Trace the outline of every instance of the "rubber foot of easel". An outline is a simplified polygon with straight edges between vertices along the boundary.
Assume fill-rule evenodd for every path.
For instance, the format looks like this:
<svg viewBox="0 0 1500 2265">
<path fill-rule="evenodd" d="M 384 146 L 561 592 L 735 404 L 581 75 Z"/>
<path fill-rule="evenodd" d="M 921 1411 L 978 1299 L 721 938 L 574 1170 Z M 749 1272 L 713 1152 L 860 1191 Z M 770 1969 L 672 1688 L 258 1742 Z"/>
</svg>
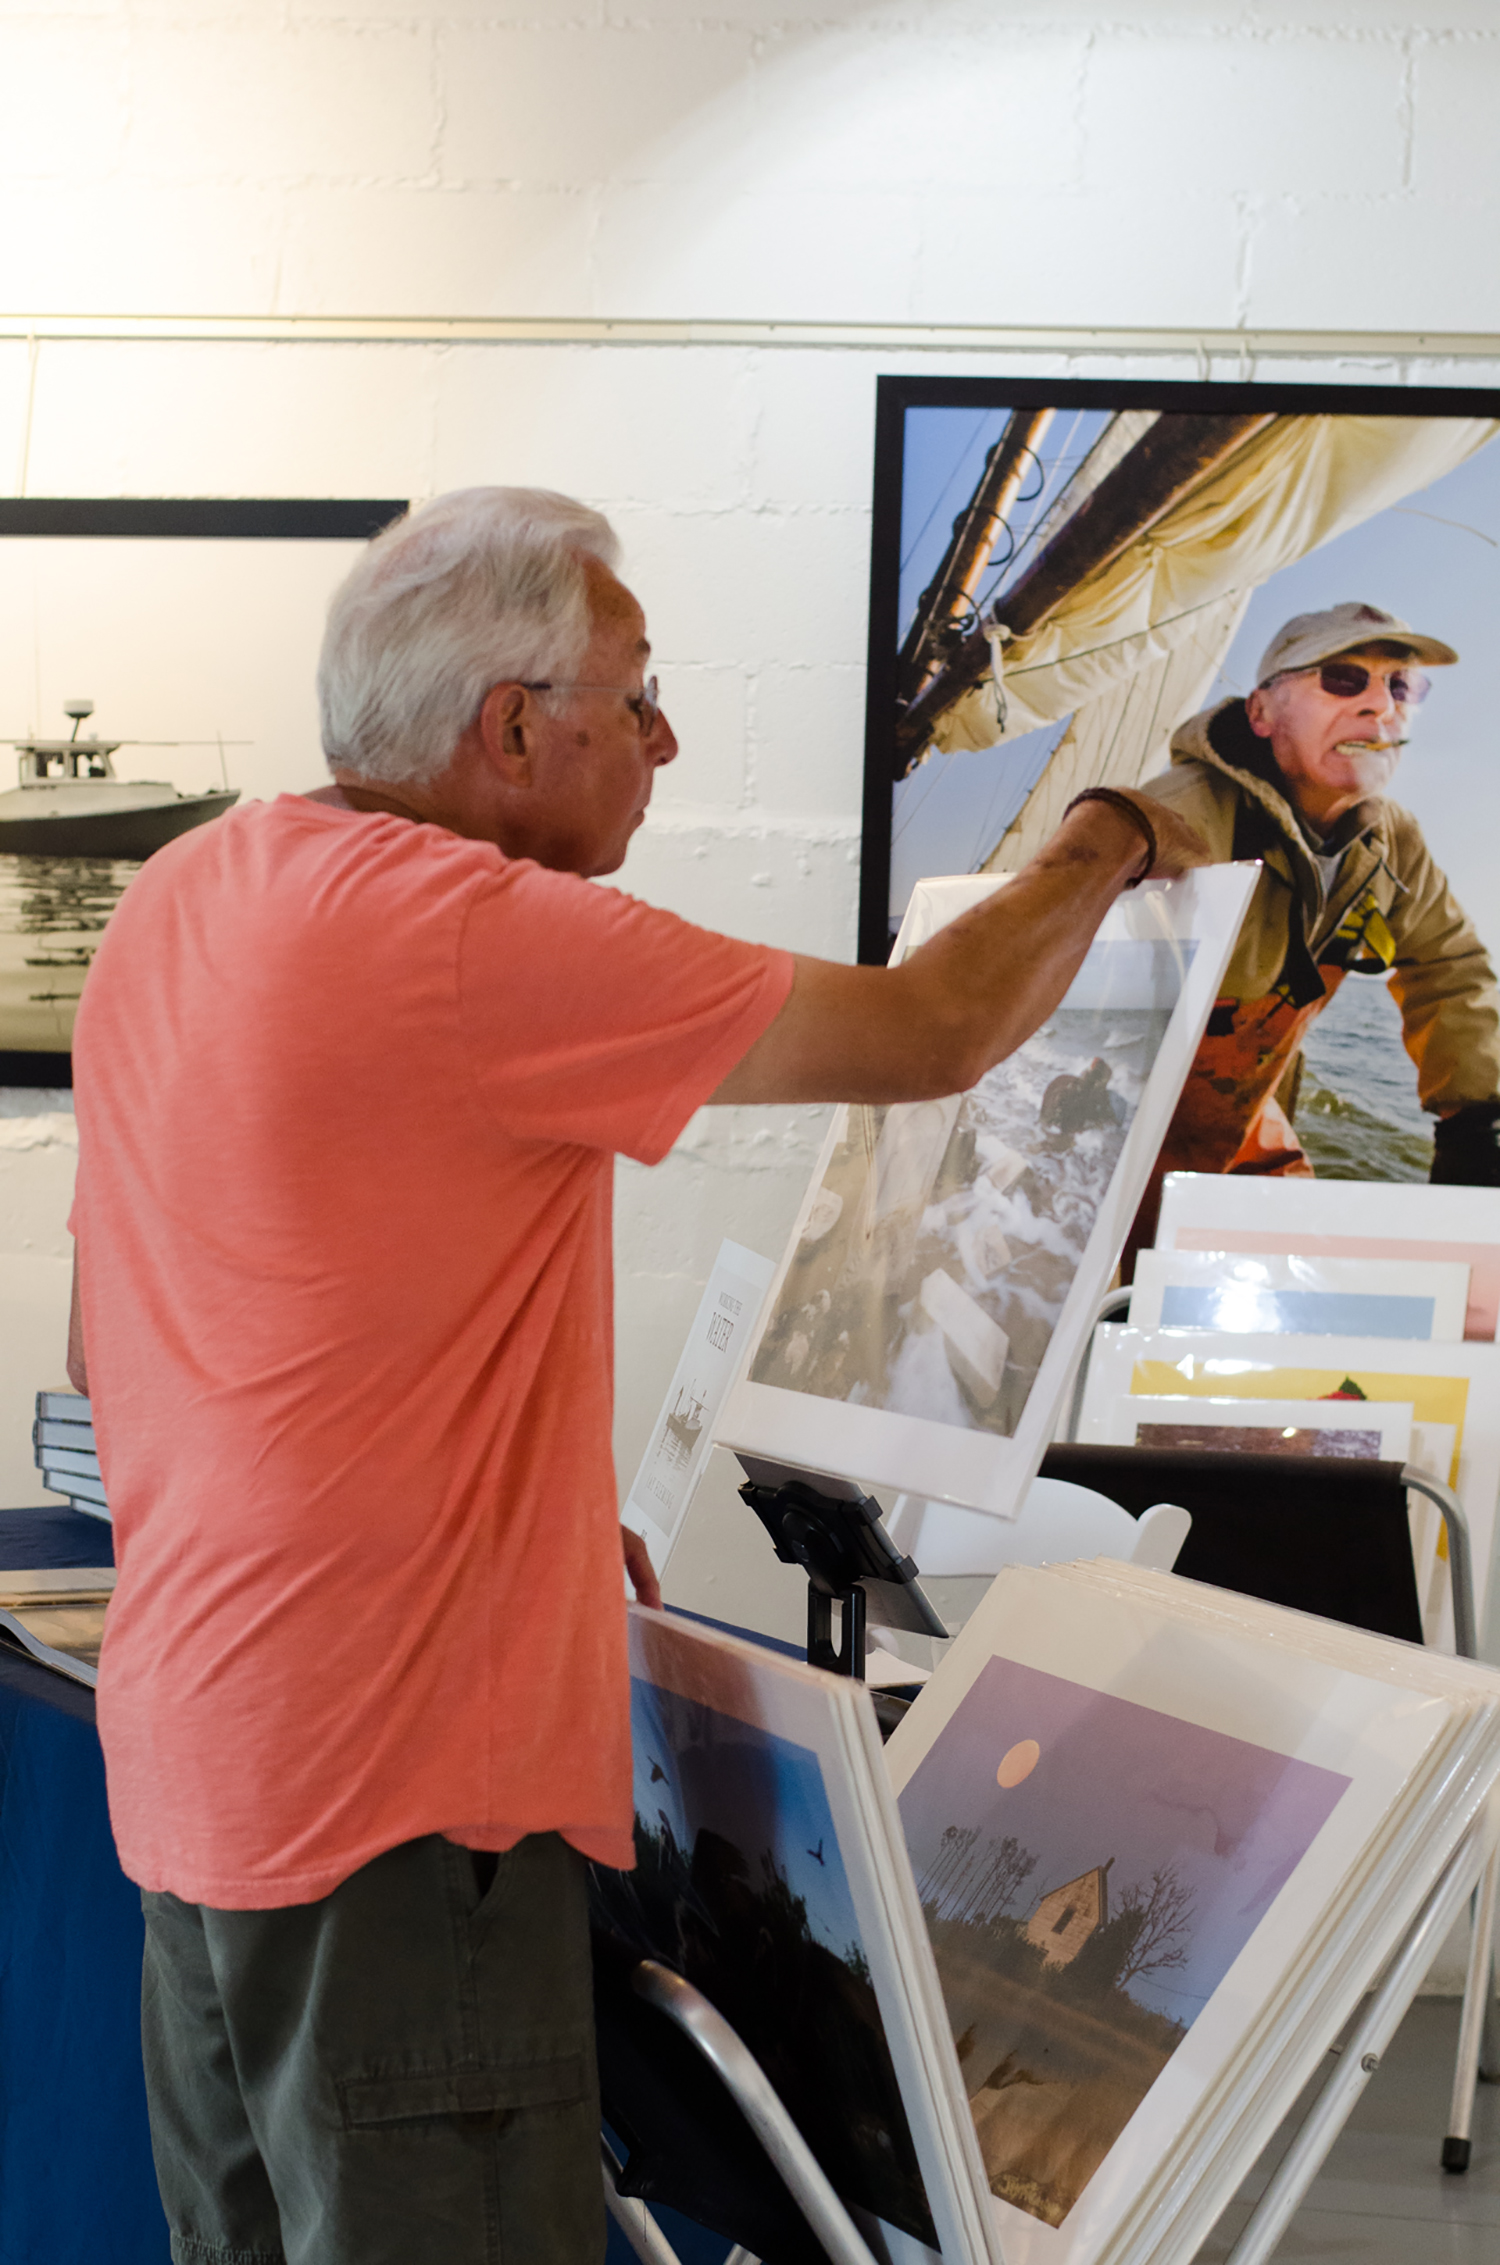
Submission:
<svg viewBox="0 0 1500 2265">
<path fill-rule="evenodd" d="M 1471 2155 L 1471 2140 L 1449 2136 L 1443 2140 L 1442 2155 L 1442 2169 L 1449 2173 L 1464 2173 L 1469 2166 Z"/>
</svg>

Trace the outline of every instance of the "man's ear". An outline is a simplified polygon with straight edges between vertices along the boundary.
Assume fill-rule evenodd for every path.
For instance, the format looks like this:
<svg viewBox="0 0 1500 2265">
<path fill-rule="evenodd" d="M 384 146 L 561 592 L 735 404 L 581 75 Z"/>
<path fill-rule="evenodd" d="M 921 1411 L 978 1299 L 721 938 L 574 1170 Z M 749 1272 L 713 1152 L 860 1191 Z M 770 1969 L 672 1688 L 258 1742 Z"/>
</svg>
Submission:
<svg viewBox="0 0 1500 2265">
<path fill-rule="evenodd" d="M 1272 725 L 1269 713 L 1269 706 L 1264 688 L 1256 687 L 1248 696 L 1246 702 L 1246 713 L 1251 729 L 1257 736 L 1269 739 L 1272 735 Z"/>
<path fill-rule="evenodd" d="M 507 786 L 525 787 L 531 784 L 532 766 L 528 711 L 532 696 L 519 684 L 509 683 L 492 686 L 481 706 L 477 720 L 479 735 L 488 761 Z"/>
</svg>

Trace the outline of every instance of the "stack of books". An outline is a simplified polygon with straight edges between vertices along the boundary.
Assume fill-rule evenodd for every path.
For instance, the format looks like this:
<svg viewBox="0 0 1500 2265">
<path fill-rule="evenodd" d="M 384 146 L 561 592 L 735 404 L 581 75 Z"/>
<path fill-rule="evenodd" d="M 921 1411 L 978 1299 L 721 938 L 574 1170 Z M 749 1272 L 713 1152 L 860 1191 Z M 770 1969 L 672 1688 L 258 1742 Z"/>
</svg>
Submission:
<svg viewBox="0 0 1500 2265">
<path fill-rule="evenodd" d="M 856 1684 L 663 1615 L 632 1609 L 637 1871 L 595 1874 L 595 1927 L 688 1976 L 741 2031 L 878 2255 L 904 2265 L 933 2256 L 1029 2265 L 1187 2265 L 1456 1855 L 1475 1870 L 1500 1769 L 1500 1676 L 1488 1669 L 1136 1567 L 1101 1562 L 1004 1570 L 882 1753 L 868 1695 Z"/>
<path fill-rule="evenodd" d="M 90 1400 L 76 1393 L 46 1390 L 38 1392 L 33 1437 L 36 1463 L 50 1489 L 67 1496 L 75 1509 L 108 1522 L 110 1516 L 95 1446 Z"/>
</svg>

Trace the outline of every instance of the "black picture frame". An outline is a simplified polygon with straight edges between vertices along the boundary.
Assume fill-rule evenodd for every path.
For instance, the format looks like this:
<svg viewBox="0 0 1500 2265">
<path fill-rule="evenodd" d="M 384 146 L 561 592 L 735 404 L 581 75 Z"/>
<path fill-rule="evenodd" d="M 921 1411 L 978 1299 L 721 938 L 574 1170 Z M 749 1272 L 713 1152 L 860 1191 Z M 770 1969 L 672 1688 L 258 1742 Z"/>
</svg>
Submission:
<svg viewBox="0 0 1500 2265">
<path fill-rule="evenodd" d="M 0 497 L 0 538 L 163 539 L 313 541 L 367 541 L 410 508 L 408 499 L 169 497 Z M 0 1049 L 0 1087 L 67 1089 L 73 1083 L 70 1051 Z"/>
<path fill-rule="evenodd" d="M 1244 382 L 1052 378 L 1002 375 L 975 377 L 887 374 L 878 376 L 872 520 L 858 957 L 865 964 L 884 964 L 889 957 L 893 795 L 898 774 L 898 649 L 906 422 L 909 411 L 922 408 L 1155 410 L 1189 414 L 1353 415 L 1449 418 L 1500 418 L 1500 390 L 1467 387 L 1295 384 L 1272 380 Z"/>
<path fill-rule="evenodd" d="M 405 499 L 209 498 L 11 498 L 0 498 L 0 537 L 168 539 L 368 540 L 410 507 Z"/>
</svg>

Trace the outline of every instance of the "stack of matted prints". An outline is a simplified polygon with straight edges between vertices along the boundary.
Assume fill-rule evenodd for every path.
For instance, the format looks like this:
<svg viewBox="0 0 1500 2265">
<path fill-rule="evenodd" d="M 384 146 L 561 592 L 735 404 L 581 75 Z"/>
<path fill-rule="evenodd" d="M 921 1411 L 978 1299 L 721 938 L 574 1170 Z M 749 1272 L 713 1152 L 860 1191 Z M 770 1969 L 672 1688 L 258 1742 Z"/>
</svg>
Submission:
<svg viewBox="0 0 1500 2265">
<path fill-rule="evenodd" d="M 1216 1252 L 1403 1264 L 1418 1261 L 1458 1264 L 1469 1268 L 1469 1292 L 1463 1336 L 1472 1342 L 1495 1342 L 1500 1314 L 1500 1190 L 1386 1182 L 1345 1182 L 1303 1178 L 1264 1178 L 1182 1173 L 1165 1180 L 1156 1245 L 1163 1253 Z M 1367 1325 L 1349 1334 L 1376 1334 Z"/>
<path fill-rule="evenodd" d="M 1078 1431 L 1083 1442 L 1313 1453 L 1333 1452 L 1416 1464 L 1455 1489 L 1467 1518 L 1472 1542 L 1476 1621 L 1484 1625 L 1500 1473 L 1500 1348 L 1467 1343 L 1443 1344 L 1325 1336 L 1245 1335 L 1104 1325 L 1096 1333 Z M 1412 1497 L 1414 1566 L 1427 1640 L 1451 1644 L 1452 1616 L 1440 1515 L 1423 1497 Z"/>
<path fill-rule="evenodd" d="M 1128 1328 L 1104 1327 L 1096 1335 L 1083 1403 L 1080 1438 L 1117 1445 L 1276 1450 L 1411 1462 L 1452 1486 L 1462 1501 L 1473 1539 L 1477 1613 L 1482 1623 L 1490 1575 L 1500 1474 L 1500 1349 L 1495 1342 L 1500 1296 L 1500 1190 L 1177 1174 L 1165 1184 L 1157 1249 L 1140 1254 Z M 1428 1641 L 1451 1643 L 1452 1617 L 1441 1519 L 1424 1497 L 1412 1496 L 1414 1563 Z"/>
<path fill-rule="evenodd" d="M 1132 1286 L 1131 1319 L 1136 1326 L 1225 1330 L 1238 1333 L 1331 1334 L 1447 1343 L 1464 1340 L 1471 1269 L 1468 1264 L 1451 1261 L 1340 1258 L 1298 1254 L 1274 1255 L 1202 1250 L 1174 1251 L 1140 1251 Z"/>
<path fill-rule="evenodd" d="M 879 2257 L 900 2265 L 932 2257 L 1018 2265 L 1186 2265 L 1343 2024 L 1399 1944 L 1466 1834 L 1481 1834 L 1500 1768 L 1500 1679 L 1493 1671 L 1136 1568 L 1100 1563 L 1003 1571 L 882 1755 L 865 1691 L 772 1653 L 635 1609 L 632 1624 L 638 1870 L 596 1876 L 596 1923 L 700 1986 L 754 2049 Z"/>
</svg>

